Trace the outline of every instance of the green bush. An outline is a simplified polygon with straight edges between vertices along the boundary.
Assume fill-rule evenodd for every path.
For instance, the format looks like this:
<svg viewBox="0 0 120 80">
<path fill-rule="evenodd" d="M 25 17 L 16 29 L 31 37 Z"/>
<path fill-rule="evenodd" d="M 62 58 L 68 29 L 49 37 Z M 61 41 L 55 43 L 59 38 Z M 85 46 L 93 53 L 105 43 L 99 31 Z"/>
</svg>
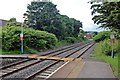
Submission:
<svg viewBox="0 0 120 80">
<path fill-rule="evenodd" d="M 74 37 L 66 37 L 65 40 L 69 43 L 73 43 L 77 42 L 77 39 Z"/>
<path fill-rule="evenodd" d="M 111 39 L 106 39 L 108 40 L 103 40 L 105 41 L 101 42 L 101 50 L 103 54 L 111 56 L 112 48 L 112 44 L 110 40 Z M 118 48 L 118 40 L 115 40 L 115 42 L 113 46 L 113 49 L 114 53 L 117 53 L 119 49 Z"/>
<path fill-rule="evenodd" d="M 112 47 L 111 49 L 111 44 L 108 43 L 110 42 L 106 42 L 109 40 L 104 40 L 103 44 L 101 46 L 102 50 L 102 54 L 103 53 L 106 55 L 111 55 L 111 51 Z"/>
<path fill-rule="evenodd" d="M 94 41 L 98 42 L 102 41 L 106 39 L 109 39 L 111 34 L 113 34 L 109 31 L 101 31 L 103 32 L 99 32 L 98 35 L 97 34 L 94 38 L 93 37 Z"/>
<path fill-rule="evenodd" d="M 0 37 L 2 37 L 2 27 L 0 27 Z"/>
<path fill-rule="evenodd" d="M 38 52 L 34 49 L 30 48 L 26 46 L 24 50 L 24 53 L 33 54 L 37 53 Z"/>
<path fill-rule="evenodd" d="M 25 47 L 27 47 L 31 49 L 39 50 L 43 49 L 47 49 L 51 48 L 56 45 L 57 39 L 55 35 L 51 33 L 45 32 L 47 31 L 42 31 L 36 30 L 29 28 L 24 28 L 24 43 Z M 2 33 L 2 39 L 3 37 L 2 42 L 2 46 L 3 50 L 8 51 L 19 50 L 20 48 L 21 43 L 20 38 L 21 28 L 16 26 L 6 27 L 8 26 L 4 27 L 3 26 Z"/>
<path fill-rule="evenodd" d="M 84 41 L 88 39 L 84 37 L 84 34 L 80 33 L 82 34 L 79 34 L 77 38 L 79 42 L 80 41 Z"/>
<path fill-rule="evenodd" d="M 2 27 L 0 27 L 0 50 L 2 48 Z M 0 51 L 0 52 L 1 52 L 2 51 Z"/>
</svg>

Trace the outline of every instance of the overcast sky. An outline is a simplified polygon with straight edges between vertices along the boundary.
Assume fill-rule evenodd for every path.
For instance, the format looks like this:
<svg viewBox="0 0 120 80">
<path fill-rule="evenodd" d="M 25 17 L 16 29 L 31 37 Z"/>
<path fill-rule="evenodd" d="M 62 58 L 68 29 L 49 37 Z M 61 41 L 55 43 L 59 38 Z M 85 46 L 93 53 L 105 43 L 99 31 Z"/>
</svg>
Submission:
<svg viewBox="0 0 120 80">
<path fill-rule="evenodd" d="M 59 12 L 63 15 L 66 15 L 70 17 L 70 18 L 74 18 L 81 21 L 83 24 L 83 30 L 88 31 L 100 31 L 103 29 L 95 29 L 99 27 L 98 26 L 94 24 L 92 20 L 90 19 L 92 19 L 90 7 L 91 5 L 88 3 L 86 3 L 90 0 L 52 0 L 53 3 L 57 5 L 57 9 L 61 11 Z M 23 21 L 22 17 L 25 12 L 27 9 L 27 4 L 30 4 L 32 0 L 1 0 L 0 3 L 0 11 L 1 9 L 0 15 L 0 19 L 3 19 L 8 20 L 13 17 L 17 18 L 17 21 L 21 21 L 19 22 Z"/>
</svg>

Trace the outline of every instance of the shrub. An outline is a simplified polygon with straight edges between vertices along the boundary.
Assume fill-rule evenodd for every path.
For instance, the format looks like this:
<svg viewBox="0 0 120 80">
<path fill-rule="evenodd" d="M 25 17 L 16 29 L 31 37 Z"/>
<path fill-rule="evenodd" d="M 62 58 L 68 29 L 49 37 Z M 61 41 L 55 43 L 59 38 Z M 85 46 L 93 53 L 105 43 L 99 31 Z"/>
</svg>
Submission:
<svg viewBox="0 0 120 80">
<path fill-rule="evenodd" d="M 110 42 L 106 42 L 109 40 L 104 40 L 104 41 L 101 46 L 102 50 L 102 54 L 103 53 L 106 55 L 111 55 L 111 50 L 112 52 L 111 48 L 112 50 L 111 46 L 112 45 L 108 43 Z"/>
<path fill-rule="evenodd" d="M 78 40 L 74 37 L 66 37 L 65 40 L 69 43 L 74 43 Z"/>
<path fill-rule="evenodd" d="M 98 35 L 97 34 L 94 38 L 93 37 L 94 41 L 98 42 L 102 41 L 106 39 L 109 39 L 111 34 L 111 32 L 109 31 L 101 31 L 103 32 L 99 32 Z"/>
<path fill-rule="evenodd" d="M 110 39 L 106 39 L 108 40 L 103 40 L 105 41 L 101 42 L 101 50 L 103 54 L 111 56 L 112 49 L 112 45 Z M 118 48 L 118 40 L 115 40 L 115 42 L 113 46 L 113 49 L 114 53 L 117 53 L 119 49 Z"/>
<path fill-rule="evenodd" d="M 2 37 L 2 27 L 0 27 L 0 37 Z"/>
<path fill-rule="evenodd" d="M 56 45 L 57 39 L 55 35 L 51 33 L 45 32 L 47 31 L 42 31 L 36 30 L 29 28 L 24 28 L 24 47 L 27 47 L 31 49 L 35 49 L 38 50 L 51 48 Z M 6 27 L 8 26 L 4 27 L 3 26 L 2 33 L 2 39 L 3 37 L 2 42 L 4 43 L 2 43 L 3 45 L 2 46 L 3 50 L 7 51 L 16 50 L 20 49 L 21 41 L 20 43 L 20 38 L 21 28 L 16 26 Z"/>
<path fill-rule="evenodd" d="M 84 34 L 80 33 L 82 34 L 79 34 L 77 38 L 79 42 L 80 41 L 85 41 L 87 38 L 84 37 Z"/>
</svg>

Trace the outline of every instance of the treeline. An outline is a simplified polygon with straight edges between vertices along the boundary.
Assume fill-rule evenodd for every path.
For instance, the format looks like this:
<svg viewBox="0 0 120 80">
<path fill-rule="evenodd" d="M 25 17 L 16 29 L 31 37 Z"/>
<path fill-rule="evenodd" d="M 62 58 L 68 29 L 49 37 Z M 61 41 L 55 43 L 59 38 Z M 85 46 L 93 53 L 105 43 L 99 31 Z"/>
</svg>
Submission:
<svg viewBox="0 0 120 80">
<path fill-rule="evenodd" d="M 77 37 L 79 35 L 80 29 L 81 27 L 82 29 L 82 22 L 80 22 L 80 21 L 73 18 L 69 18 L 69 17 L 65 15 L 61 15 L 59 12 L 59 10 L 57 10 L 56 5 L 51 2 L 40 2 L 32 1 L 31 4 L 30 3 L 27 7 L 27 10 L 25 14 L 23 15 L 25 15 L 29 18 L 26 19 L 28 20 L 24 22 L 30 27 L 34 29 L 39 30 L 46 31 L 54 34 L 58 37 L 56 38 L 63 39 L 66 37 Z"/>
<path fill-rule="evenodd" d="M 93 5 L 91 5 L 92 12 L 91 13 L 93 16 L 92 21 L 93 19 L 94 23 L 102 25 L 100 27 L 114 30 L 119 32 L 120 34 L 120 1 L 118 2 L 99 2 L 101 3 L 95 2 L 89 2 Z"/>
<path fill-rule="evenodd" d="M 28 4 L 26 13 L 23 15 L 28 17 L 26 19 L 25 17 L 24 23 L 18 22 L 17 23 L 16 18 L 11 18 L 7 23 L 2 29 L 2 50 L 6 52 L 4 53 L 7 54 L 20 53 L 21 42 L 20 40 L 21 26 L 23 26 L 24 30 L 24 51 L 26 51 L 26 53 L 35 53 L 38 51 L 45 50 L 49 49 L 66 45 L 73 43 L 80 42 L 86 40 L 86 39 L 84 36 L 85 32 L 81 29 L 79 28 L 82 28 L 82 22 L 73 18 L 70 18 L 66 15 L 61 15 L 59 12 L 59 10 L 57 10 L 56 5 L 51 2 L 40 2 L 32 1 L 31 4 Z M 11 51 L 15 51 L 16 52 L 11 52 Z"/>
<path fill-rule="evenodd" d="M 110 37 L 110 35 L 114 34 L 116 39 L 120 40 L 119 39 L 120 31 L 120 1 L 118 2 L 99 2 L 101 3 L 93 2 L 89 2 L 92 4 L 91 7 L 92 11 L 91 13 L 93 16 L 92 20 L 93 20 L 95 24 L 100 24 L 100 27 L 104 28 L 109 29 L 109 31 L 105 31 L 101 32 L 96 36 L 95 35 L 94 39 L 96 42 L 105 41 L 103 45 L 106 46 L 102 49 L 106 48 L 104 49 L 107 49 L 103 51 L 106 51 L 107 55 L 109 52 L 110 54 L 110 50 L 112 49 L 109 49 L 111 45 L 109 42 L 106 42 L 109 41 Z M 118 50 L 119 46 L 118 45 L 114 45 L 116 48 L 117 46 L 117 52 L 119 49 Z M 118 44 L 120 45 L 120 43 L 115 43 Z M 108 50 L 107 52 L 106 50 Z M 107 38 L 107 41 L 106 40 Z"/>
<path fill-rule="evenodd" d="M 92 1 L 90 2 L 92 11 L 91 13 L 93 16 L 92 20 L 93 20 L 95 24 L 99 24 L 100 26 L 101 27 L 110 30 L 108 31 L 103 31 L 101 32 L 93 38 L 96 42 L 101 42 L 103 43 L 101 47 L 103 48 L 100 50 L 105 51 L 102 53 L 109 54 L 110 56 L 111 49 L 111 45 L 112 47 L 110 40 L 110 35 L 114 34 L 115 38 L 114 52 L 118 53 L 120 49 L 118 48 L 120 48 L 119 44 L 120 46 L 119 40 L 120 36 L 119 38 L 120 32 L 120 1 L 116 2 L 92 2 Z"/>
</svg>

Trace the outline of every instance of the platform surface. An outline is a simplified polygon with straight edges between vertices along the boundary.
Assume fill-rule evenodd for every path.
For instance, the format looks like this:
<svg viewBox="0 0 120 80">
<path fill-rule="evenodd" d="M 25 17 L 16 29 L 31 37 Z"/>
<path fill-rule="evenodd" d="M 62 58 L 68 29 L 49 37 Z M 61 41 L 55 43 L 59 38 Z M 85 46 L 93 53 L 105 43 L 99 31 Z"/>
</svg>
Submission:
<svg viewBox="0 0 120 80">
<path fill-rule="evenodd" d="M 94 61 L 90 61 L 84 60 L 86 61 L 82 60 L 84 61 L 79 60 L 81 61 L 71 61 L 66 65 L 63 67 L 50 77 L 51 78 L 67 78 L 65 79 L 72 78 L 104 78 L 108 79 L 107 78 L 115 80 L 114 77 L 115 79 L 115 77 L 109 64 L 105 63 L 106 62 Z"/>
<path fill-rule="evenodd" d="M 0 57 L 26 57 L 30 55 L 31 54 L 19 54 L 15 55 L 0 55 Z"/>
</svg>

